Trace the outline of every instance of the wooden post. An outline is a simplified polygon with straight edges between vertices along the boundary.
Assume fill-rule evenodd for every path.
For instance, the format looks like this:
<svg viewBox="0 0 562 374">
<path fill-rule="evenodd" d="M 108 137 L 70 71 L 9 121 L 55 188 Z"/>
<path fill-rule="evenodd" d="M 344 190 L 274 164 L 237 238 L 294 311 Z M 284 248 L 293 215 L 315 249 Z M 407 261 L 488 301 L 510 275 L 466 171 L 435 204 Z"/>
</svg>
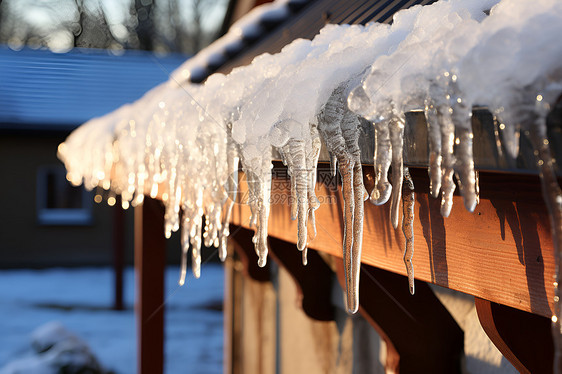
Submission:
<svg viewBox="0 0 562 374">
<path fill-rule="evenodd" d="M 164 362 L 164 274 L 165 260 L 164 211 L 161 201 L 146 198 L 141 206 L 135 208 L 135 255 L 136 289 L 137 357 L 137 374 L 162 374 Z"/>
<path fill-rule="evenodd" d="M 124 222 L 125 218 L 124 213 L 120 203 L 121 199 L 119 195 L 116 204 L 113 208 L 113 257 L 114 279 L 114 300 L 113 309 L 119 311 L 124 309 L 123 294 L 123 278 L 124 256 L 124 238 L 125 224 Z"/>
</svg>

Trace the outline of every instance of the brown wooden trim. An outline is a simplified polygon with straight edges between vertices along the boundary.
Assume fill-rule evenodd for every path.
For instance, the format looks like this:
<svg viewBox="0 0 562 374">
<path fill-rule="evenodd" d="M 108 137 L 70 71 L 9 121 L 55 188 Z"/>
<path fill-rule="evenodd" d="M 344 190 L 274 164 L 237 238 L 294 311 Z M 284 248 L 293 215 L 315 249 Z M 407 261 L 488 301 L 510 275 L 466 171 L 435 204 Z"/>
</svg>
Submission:
<svg viewBox="0 0 562 374">
<path fill-rule="evenodd" d="M 549 280 L 553 279 L 554 269 L 553 248 L 547 213 L 542 199 L 539 178 L 534 176 L 480 173 L 480 203 L 473 214 L 465 210 L 461 196 L 454 196 L 454 205 L 449 218 L 443 218 L 438 211 L 440 202 L 427 194 L 429 183 L 426 169 L 410 169 L 416 189 L 415 218 L 414 222 L 415 248 L 413 260 L 416 279 L 432 283 L 547 317 L 552 315 L 553 288 Z M 400 274 L 405 274 L 403 259 L 404 238 L 400 230 L 394 230 L 389 221 L 389 205 L 375 206 L 366 201 L 362 262 Z M 315 239 L 309 242 L 309 247 L 338 257 L 342 257 L 343 208 L 341 190 L 330 185 L 330 180 L 323 174 L 316 189 L 317 194 L 323 203 L 316 212 L 318 234 Z M 276 178 L 272 190 L 276 197 L 273 201 L 269 222 L 269 235 L 289 242 L 295 242 L 297 230 L 296 222 L 290 219 L 290 208 L 285 199 L 279 199 L 279 195 L 291 196 L 286 179 Z M 246 227 L 251 213 L 247 205 L 239 204 L 234 208 L 232 223 Z M 370 191 L 371 169 L 364 167 L 366 188 Z M 241 183 L 241 189 L 247 188 Z"/>
<path fill-rule="evenodd" d="M 162 374 L 164 362 L 164 281 L 165 259 L 164 212 L 162 202 L 145 197 L 143 205 L 134 208 L 135 222 L 134 228 L 135 234 L 135 256 L 136 290 L 137 299 L 135 308 L 137 329 L 137 374 Z"/>
<path fill-rule="evenodd" d="M 484 330 L 490 339 L 507 360 L 521 373 L 548 374 L 553 372 L 553 355 L 554 351 L 551 333 L 550 319 L 495 303 L 479 298 L 475 298 L 475 304 L 479 320 Z"/>
<path fill-rule="evenodd" d="M 464 333 L 453 318 L 425 282 L 417 282 L 415 295 L 410 295 L 406 277 L 363 264 L 360 277 L 360 312 L 381 335 L 387 344 L 387 371 L 399 373 L 460 373 L 462 356 L 464 347 Z M 341 284 L 345 284 L 342 260 L 336 259 L 336 270 Z"/>
</svg>

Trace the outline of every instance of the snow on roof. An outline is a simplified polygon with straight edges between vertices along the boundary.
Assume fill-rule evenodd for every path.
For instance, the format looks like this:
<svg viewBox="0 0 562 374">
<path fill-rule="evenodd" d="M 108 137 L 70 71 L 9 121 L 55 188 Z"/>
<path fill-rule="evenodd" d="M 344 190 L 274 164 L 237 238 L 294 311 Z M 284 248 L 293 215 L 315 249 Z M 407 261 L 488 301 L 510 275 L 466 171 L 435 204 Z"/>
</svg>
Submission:
<svg viewBox="0 0 562 374">
<path fill-rule="evenodd" d="M 306 0 L 282 0 L 264 4 L 254 8 L 247 14 L 232 25 L 226 34 L 200 52 L 193 58 L 182 65 L 173 73 L 172 78 L 178 82 L 183 82 L 188 81 L 194 83 L 201 83 L 211 74 L 235 55 L 239 54 L 245 47 L 251 44 L 258 39 L 264 37 L 268 31 L 279 25 L 288 19 L 310 1 Z"/>
<path fill-rule="evenodd" d="M 184 62 L 186 57 L 182 55 L 170 55 L 160 58 L 151 53 L 136 51 L 129 51 L 119 56 L 100 50 L 75 49 L 67 53 L 55 53 L 45 50 L 34 50 L 27 48 L 18 51 L 0 46 L 0 129 L 71 129 L 92 118 L 105 114 L 139 98 L 147 91 L 158 84 L 168 79 L 170 72 Z"/>
</svg>

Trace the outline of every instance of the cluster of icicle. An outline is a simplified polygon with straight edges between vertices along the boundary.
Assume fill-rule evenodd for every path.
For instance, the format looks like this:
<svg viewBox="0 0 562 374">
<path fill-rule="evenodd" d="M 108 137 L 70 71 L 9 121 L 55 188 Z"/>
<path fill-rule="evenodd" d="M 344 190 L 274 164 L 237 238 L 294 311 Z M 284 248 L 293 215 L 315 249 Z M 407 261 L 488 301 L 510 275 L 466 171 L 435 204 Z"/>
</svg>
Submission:
<svg viewBox="0 0 562 374">
<path fill-rule="evenodd" d="M 414 292 L 412 255 L 413 251 L 414 186 L 402 161 L 405 112 L 417 109 L 425 113 L 429 131 L 431 196 L 441 196 L 442 216 L 449 216 L 456 178 L 467 209 L 473 211 L 478 201 L 478 183 L 472 155 L 471 115 L 474 104 L 487 105 L 497 117 L 498 143 L 513 157 L 517 156 L 519 133 L 527 135 L 534 144 L 552 224 L 557 256 L 562 247 L 562 199 L 554 172 L 546 135 L 546 116 L 561 91 L 562 44 L 556 40 L 562 33 L 562 3 L 556 0 L 504 0 L 497 4 L 495 0 L 460 1 L 450 0 L 400 11 L 394 17 L 392 25 L 382 24 L 327 26 L 312 40 L 295 40 L 276 55 L 264 54 L 227 75 L 214 74 L 202 85 L 179 84 L 175 78 L 147 93 L 141 100 L 79 127 L 59 148 L 59 155 L 66 165 L 70 182 L 77 185 L 83 182 L 87 188 L 103 187 L 121 195 L 124 206 L 141 204 L 145 194 L 165 201 L 165 235 L 181 228 L 183 252 L 181 283 L 185 281 L 187 251 L 191 246 L 194 275 L 200 276 L 201 244 L 218 246 L 220 258 L 225 259 L 229 217 L 236 197 L 239 162 L 247 177 L 254 238 L 260 266 L 266 265 L 273 148 L 280 153 L 291 177 L 292 217 L 298 220 L 297 246 L 306 264 L 306 247 L 316 232 L 314 212 L 320 205 L 315 193 L 317 163 L 322 139 L 341 177 L 344 206 L 344 232 L 343 255 L 345 265 L 347 310 L 355 313 L 359 304 L 358 292 L 365 199 L 379 205 L 391 200 L 391 222 L 396 229 L 400 223 L 399 206 L 403 201 L 403 230 L 406 240 L 404 259 L 409 279 L 410 292 Z M 359 115 L 373 123 L 376 135 L 375 168 L 375 188 L 368 192 L 364 188 L 359 150 Z M 557 274 L 554 321 L 557 348 L 560 352 L 560 312 Z"/>
<path fill-rule="evenodd" d="M 430 193 L 436 199 L 441 193 L 441 214 L 447 218 L 451 210 L 455 176 L 467 210 L 472 212 L 478 203 L 478 174 L 475 170 L 472 152 L 473 136 L 471 125 L 472 107 L 485 104 L 495 116 L 496 140 L 499 155 L 505 150 L 508 158 L 516 159 L 519 151 L 519 141 L 521 134 L 529 139 L 533 145 L 542 184 L 544 199 L 549 210 L 555 251 L 556 273 L 553 283 L 555 291 L 552 322 L 556 356 L 555 361 L 556 373 L 562 368 L 561 312 L 559 286 L 562 243 L 562 195 L 556 176 L 547 136 L 546 117 L 562 93 L 562 46 L 557 39 L 562 32 L 562 2 L 550 0 L 532 2 L 504 0 L 490 9 L 487 18 L 478 13 L 484 3 L 472 3 L 472 11 L 457 9 L 445 17 L 435 14 L 434 22 L 421 24 L 390 53 L 379 57 L 348 97 L 349 109 L 374 123 L 376 143 L 374 163 L 376 173 L 375 187 L 370 196 L 375 205 L 383 204 L 391 197 L 391 221 L 394 227 L 398 226 L 398 203 L 404 190 L 403 227 L 406 243 L 404 258 L 409 280 L 410 291 L 413 292 L 413 267 L 411 261 L 413 249 L 413 232 L 410 226 L 413 216 L 412 180 L 406 177 L 407 188 L 402 189 L 403 174 L 408 174 L 402 163 L 402 152 L 405 112 L 415 110 L 423 111 L 428 126 Z M 418 16 L 418 21 L 424 12 L 439 12 L 436 7 L 425 7 Z M 388 182 L 387 175 L 392 164 L 392 185 Z"/>
</svg>

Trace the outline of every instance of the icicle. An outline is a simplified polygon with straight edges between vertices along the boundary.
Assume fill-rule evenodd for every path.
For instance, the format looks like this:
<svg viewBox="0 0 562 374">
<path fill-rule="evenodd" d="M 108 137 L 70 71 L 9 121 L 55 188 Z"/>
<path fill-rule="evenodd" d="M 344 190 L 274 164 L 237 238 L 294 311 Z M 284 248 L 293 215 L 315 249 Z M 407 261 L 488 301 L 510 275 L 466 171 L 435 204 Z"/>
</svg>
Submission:
<svg viewBox="0 0 562 374">
<path fill-rule="evenodd" d="M 404 170 L 404 179 L 402 199 L 403 201 L 403 214 L 402 229 L 405 239 L 405 247 L 403 259 L 405 264 L 408 278 L 409 290 L 412 295 L 415 293 L 414 274 L 414 269 L 412 261 L 414 250 L 414 234 L 413 230 L 414 212 L 415 200 L 414 185 L 407 166 Z"/>
<path fill-rule="evenodd" d="M 293 221 L 298 219 L 298 211 L 299 211 L 297 188 L 297 178 L 292 177 L 291 173 L 290 175 L 289 173 L 290 179 L 290 211 L 291 215 L 290 217 Z"/>
<path fill-rule="evenodd" d="M 222 262 L 224 262 L 227 256 L 227 241 L 229 234 L 229 224 L 232 211 L 237 196 L 238 186 L 238 179 L 239 159 L 237 147 L 231 137 L 231 125 L 227 127 L 228 131 L 227 138 L 227 178 L 225 188 L 227 194 L 227 198 L 224 203 L 223 212 L 223 219 L 221 225 L 221 231 L 219 235 L 219 257 Z"/>
<path fill-rule="evenodd" d="M 189 218 L 185 214 L 182 220 L 181 229 L 181 246 L 182 250 L 181 259 L 180 278 L 178 283 L 181 287 L 185 284 L 187 269 L 187 256 L 190 244 L 189 236 L 190 230 L 191 232 L 190 222 Z"/>
<path fill-rule="evenodd" d="M 507 114 L 504 107 L 500 106 L 499 108 L 491 108 L 494 116 L 494 120 L 497 124 L 497 144 L 500 149 L 503 147 L 512 160 L 515 160 L 518 156 L 520 144 L 520 129 L 521 131 L 519 120 L 518 113 L 513 113 Z"/>
<path fill-rule="evenodd" d="M 223 263 L 226 259 L 227 255 L 227 243 L 228 237 L 230 233 L 229 228 L 229 224 L 232 211 L 234 204 L 231 200 L 225 202 L 226 210 L 225 208 L 224 213 L 221 233 L 219 237 L 219 248 L 218 255 L 219 253 L 219 258 Z"/>
<path fill-rule="evenodd" d="M 212 225 L 210 221 L 210 217 L 206 214 L 205 217 L 205 221 L 204 219 L 205 224 L 203 228 L 203 243 L 205 247 L 210 247 L 212 242 L 212 234 L 211 236 Z"/>
<path fill-rule="evenodd" d="M 298 224 L 298 232 L 297 247 L 299 251 L 303 251 L 307 244 L 307 227 L 309 204 L 308 190 L 309 184 L 308 171 L 306 167 L 305 148 L 305 141 L 301 139 L 290 139 L 288 144 L 290 148 L 289 151 L 293 162 L 289 164 L 293 167 L 290 173 L 295 186 Z"/>
<path fill-rule="evenodd" d="M 334 155 L 330 153 L 329 155 L 330 161 L 330 171 L 332 176 L 335 177 L 337 173 L 337 157 Z"/>
<path fill-rule="evenodd" d="M 249 227 L 257 227 L 258 221 L 257 222 L 258 210 L 258 193 L 257 195 L 258 189 L 258 183 L 256 175 L 245 168 L 244 167 L 244 172 L 248 187 L 248 204 L 250 208 L 251 214 L 249 222 Z M 257 241 L 257 238 L 252 239 Z"/>
<path fill-rule="evenodd" d="M 350 268 L 347 273 L 350 278 L 349 282 L 356 290 L 356 298 L 355 305 L 351 308 L 348 304 L 348 311 L 357 312 L 359 295 L 358 293 L 362 246 L 363 232 L 364 206 L 364 194 L 365 188 L 363 184 L 363 176 L 360 153 L 360 149 L 358 145 L 359 129 L 360 124 L 356 115 L 347 111 L 342 123 L 342 133 L 347 145 L 347 149 L 353 159 L 353 182 L 352 193 L 354 209 L 353 210 L 353 227 L 352 231 L 353 239 L 353 244 L 350 256 Z"/>
<path fill-rule="evenodd" d="M 441 182 L 442 188 L 441 215 L 444 217 L 448 217 L 452 208 L 453 202 L 453 194 L 456 187 L 453 179 L 455 158 L 453 153 L 454 145 L 454 127 L 450 121 L 448 115 L 444 115 L 442 125 L 441 123 L 442 146 L 442 155 Z"/>
<path fill-rule="evenodd" d="M 392 145 L 392 196 L 390 212 L 390 219 L 394 229 L 398 228 L 399 222 L 399 204 L 401 199 L 403 175 L 403 151 L 404 121 L 403 114 L 399 114 L 394 117 L 390 123 L 390 137 Z"/>
<path fill-rule="evenodd" d="M 287 166 L 288 174 L 290 178 L 290 204 L 291 220 L 296 220 L 298 216 L 298 205 L 296 187 L 297 178 L 294 177 L 295 168 L 294 161 L 294 157 L 291 151 L 291 146 L 289 140 L 283 147 L 279 149 L 281 154 L 283 155 L 283 163 Z"/>
<path fill-rule="evenodd" d="M 308 263 L 307 257 L 308 251 L 308 247 L 305 247 L 302 252 L 302 262 L 305 267 Z"/>
<path fill-rule="evenodd" d="M 258 241 L 256 244 L 258 251 L 259 260 L 258 261 L 258 266 L 262 267 L 266 265 L 268 249 L 267 244 L 268 221 L 270 210 L 271 182 L 271 149 L 270 151 L 270 155 L 264 159 L 263 172 L 260 176 L 261 179 L 259 183 L 259 203 L 258 201 L 259 214 L 258 218 L 259 222 L 257 230 L 258 234 Z"/>
<path fill-rule="evenodd" d="M 164 202 L 166 206 L 165 213 L 165 238 L 171 238 L 171 233 L 177 231 L 179 228 L 179 214 L 180 210 L 181 190 L 180 186 L 178 185 L 178 181 L 177 170 L 175 164 L 174 164 L 170 172 L 169 187 L 168 192 L 169 190 L 168 200 Z"/>
<path fill-rule="evenodd" d="M 496 147 L 496 150 L 500 159 L 503 158 L 502 139 L 501 141 L 500 134 L 500 125 L 505 126 L 504 124 L 500 124 L 501 120 L 494 114 L 493 115 L 494 136 L 494 139 Z"/>
<path fill-rule="evenodd" d="M 300 251 L 304 251 L 307 245 L 308 237 L 308 223 L 310 218 L 312 224 L 313 238 L 316 234 L 314 211 L 320 206 L 314 190 L 316 183 L 316 171 L 321 144 L 316 124 L 311 124 L 309 129 L 304 130 L 305 126 L 291 119 L 285 119 L 275 124 L 269 135 L 270 140 L 275 146 L 280 146 L 279 151 L 282 155 L 284 164 L 287 165 L 291 188 L 291 219 L 298 219 L 297 247 Z M 303 255 L 303 263 L 306 263 L 306 251 Z"/>
<path fill-rule="evenodd" d="M 456 148 L 456 159 L 455 174 L 457 178 L 461 195 L 463 196 L 465 207 L 469 212 L 473 212 L 477 204 L 476 185 L 476 179 L 472 154 L 473 135 L 471 131 L 463 128 L 457 127 L 457 135 L 455 140 Z"/>
<path fill-rule="evenodd" d="M 311 183 L 310 172 L 313 161 L 317 162 L 317 156 L 312 146 L 311 133 L 309 136 L 308 131 L 303 132 L 305 126 L 291 119 L 284 119 L 275 124 L 270 134 L 270 141 L 277 145 L 283 144 L 280 151 L 287 166 L 290 178 L 291 192 L 290 202 L 291 206 L 291 219 L 297 219 L 297 247 L 300 252 L 306 248 L 308 239 L 308 220 L 312 206 L 315 201 L 311 201 L 311 196 L 315 196 Z M 312 159 L 316 156 L 316 160 Z"/>
<path fill-rule="evenodd" d="M 472 145 L 473 143 L 473 136 L 471 118 L 472 120 L 472 104 L 465 101 L 461 96 L 456 82 L 458 77 L 453 73 L 449 86 L 452 91 L 452 112 L 451 119 L 457 131 L 455 142 L 457 146 L 455 171 L 459 185 L 459 189 L 464 201 L 465 207 L 469 212 L 473 212 L 477 204 L 476 187 L 476 180 L 474 166 Z"/>
<path fill-rule="evenodd" d="M 255 233 L 252 240 L 255 245 L 255 250 L 258 257 L 258 266 L 262 267 L 266 265 L 268 249 L 267 244 L 268 223 L 270 208 L 271 188 L 272 174 L 271 176 L 272 160 L 272 149 L 268 142 L 263 142 L 258 146 L 254 145 L 250 146 L 246 146 L 242 154 L 242 162 L 243 168 L 247 177 L 249 190 L 249 204 L 252 211 L 252 219 L 255 223 Z"/>
<path fill-rule="evenodd" d="M 307 154 L 306 158 L 307 164 L 307 169 L 309 172 L 308 196 L 309 202 L 309 222 L 312 229 L 312 234 L 309 234 L 310 240 L 314 240 L 317 234 L 315 215 L 315 210 L 320 207 L 320 202 L 317 197 L 315 191 L 317 180 L 317 168 L 321 147 L 321 142 L 317 124 L 310 124 L 310 137 L 311 135 L 310 143 L 307 148 Z M 306 256 L 305 252 L 302 256 Z"/>
<path fill-rule="evenodd" d="M 455 130 L 454 125 L 451 119 L 451 113 L 452 109 L 449 106 L 449 102 L 450 96 L 446 94 L 446 90 L 443 86 L 444 77 L 448 77 L 450 73 L 446 72 L 441 76 L 430 83 L 430 95 L 435 101 L 441 136 L 441 156 L 442 160 L 441 169 L 441 188 L 442 192 L 441 213 L 442 217 L 449 217 L 453 202 L 453 194 L 456 187 L 453 179 L 455 160 L 454 154 Z"/>
<path fill-rule="evenodd" d="M 375 148 L 374 157 L 375 179 L 375 187 L 371 193 L 370 198 L 370 202 L 376 205 L 382 205 L 386 203 L 390 197 L 392 192 L 392 187 L 388 180 L 388 172 L 390 167 L 392 155 L 392 144 L 390 138 L 389 124 L 390 120 L 386 118 L 382 117 L 374 122 L 375 132 Z"/>
<path fill-rule="evenodd" d="M 475 171 L 475 190 L 476 204 L 477 206 L 480 202 L 480 195 L 479 176 L 479 171 Z"/>
<path fill-rule="evenodd" d="M 362 183 L 362 175 L 359 148 L 357 144 L 359 133 L 358 129 L 359 121 L 355 115 L 346 110 L 343 97 L 345 86 L 339 86 L 332 94 L 318 117 L 319 123 L 318 129 L 323 138 L 328 149 L 338 159 L 338 169 L 342 179 L 342 186 L 344 202 L 344 232 L 343 255 L 346 283 L 346 299 L 348 312 L 355 313 L 359 305 L 359 297 L 358 293 L 362 237 L 363 211 L 363 195 L 364 187 Z"/>
<path fill-rule="evenodd" d="M 441 135 L 438 116 L 440 116 L 432 100 L 426 100 L 425 110 L 425 114 L 428 130 L 429 154 L 429 166 L 428 171 L 430 179 L 430 193 L 433 198 L 437 198 L 441 187 L 441 164 L 442 160 L 441 151 Z"/>
<path fill-rule="evenodd" d="M 200 215 L 197 215 L 193 220 L 193 225 L 191 226 L 190 239 L 192 247 L 192 271 L 195 278 L 198 279 L 200 278 L 201 256 L 201 245 L 202 241 L 201 239 L 202 223 L 202 219 Z"/>
</svg>

